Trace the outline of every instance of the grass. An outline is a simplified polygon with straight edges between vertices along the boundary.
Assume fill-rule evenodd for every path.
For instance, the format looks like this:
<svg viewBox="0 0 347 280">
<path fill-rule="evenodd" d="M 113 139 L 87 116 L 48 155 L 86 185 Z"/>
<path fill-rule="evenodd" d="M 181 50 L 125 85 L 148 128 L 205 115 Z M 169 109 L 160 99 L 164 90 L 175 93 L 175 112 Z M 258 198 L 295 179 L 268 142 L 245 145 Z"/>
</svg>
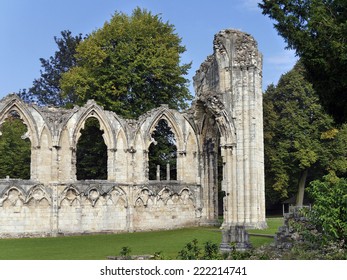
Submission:
<svg viewBox="0 0 347 280">
<path fill-rule="evenodd" d="M 146 254 L 153 254 L 161 250 L 166 259 L 174 259 L 185 244 L 197 238 L 201 244 L 210 240 L 215 243 L 221 243 L 221 233 L 215 228 L 188 228 L 184 229 L 166 231 L 142 232 L 107 235 L 99 235 L 77 236 L 50 238 L 38 238 L 6 239 L 0 240 L 0 259 L 47 260 L 65 259 L 70 260 L 76 259 L 101 260 L 111 255 L 119 255 L 121 248 L 126 246 L 131 248 L 131 254 L 137 255 Z"/>
<path fill-rule="evenodd" d="M 101 260 L 109 256 L 119 255 L 122 247 L 130 247 L 132 255 L 151 254 L 161 251 L 165 259 L 175 259 L 179 251 L 189 242 L 196 238 L 201 245 L 208 241 L 219 244 L 221 241 L 221 233 L 218 228 L 208 227 L 201 227 L 197 228 L 190 228 L 165 231 L 143 232 L 103 235 L 92 235 L 46 238 L 0 239 L 0 259 L 5 260 Z M 269 228 L 265 230 L 250 230 L 249 233 L 255 233 L 274 234 L 280 225 L 282 219 L 278 218 L 271 218 L 267 220 Z M 250 238 L 252 245 L 256 247 L 274 241 L 269 237 L 252 236 Z"/>
<path fill-rule="evenodd" d="M 251 230 L 247 230 L 250 235 L 250 241 L 252 245 L 252 246 L 257 247 L 273 242 L 273 238 L 272 238 L 278 230 L 279 227 L 283 225 L 283 219 L 282 217 L 279 217 L 275 218 L 268 218 L 267 220 L 268 228 L 266 229 L 261 230 L 257 229 Z M 267 236 L 258 236 L 260 235 L 269 235 Z"/>
<path fill-rule="evenodd" d="M 278 231 L 278 227 L 282 226 L 283 224 L 283 217 L 277 217 L 275 218 L 267 218 L 267 222 L 268 228 L 266 229 L 261 230 L 257 229 L 247 231 L 251 234 L 262 234 L 273 235 Z"/>
</svg>

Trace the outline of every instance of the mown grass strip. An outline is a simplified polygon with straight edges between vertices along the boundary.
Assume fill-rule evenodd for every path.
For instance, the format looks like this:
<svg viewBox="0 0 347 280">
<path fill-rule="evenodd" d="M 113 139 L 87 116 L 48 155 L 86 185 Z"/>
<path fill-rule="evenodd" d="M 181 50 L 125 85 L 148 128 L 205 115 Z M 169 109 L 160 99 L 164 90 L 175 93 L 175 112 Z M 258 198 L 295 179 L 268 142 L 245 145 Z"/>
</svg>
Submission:
<svg viewBox="0 0 347 280">
<path fill-rule="evenodd" d="M 122 247 L 129 247 L 132 254 L 136 255 L 153 254 L 160 251 L 166 259 L 176 259 L 178 252 L 189 242 L 196 238 L 201 246 L 208 241 L 215 243 L 220 244 L 221 240 L 221 233 L 218 228 L 208 227 L 199 227 L 164 231 L 142 232 L 102 235 L 94 235 L 72 236 L 48 238 L 0 239 L 0 259 L 5 260 L 102 260 L 109 256 L 119 255 Z M 269 229 L 263 230 L 249 230 L 254 233 L 274 234 L 282 223 L 281 219 L 273 218 L 268 220 Z M 250 240 L 253 246 L 257 247 L 273 241 L 271 238 L 256 236 L 251 236 Z"/>
</svg>

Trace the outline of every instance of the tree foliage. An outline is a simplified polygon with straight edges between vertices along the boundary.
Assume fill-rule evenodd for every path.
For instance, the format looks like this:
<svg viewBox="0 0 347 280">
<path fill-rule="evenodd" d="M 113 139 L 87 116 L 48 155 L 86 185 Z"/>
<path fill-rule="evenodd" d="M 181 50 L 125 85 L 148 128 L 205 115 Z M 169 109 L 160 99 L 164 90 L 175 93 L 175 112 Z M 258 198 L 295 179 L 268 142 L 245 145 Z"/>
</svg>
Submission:
<svg viewBox="0 0 347 280">
<path fill-rule="evenodd" d="M 88 118 L 85 123 L 84 127 L 81 131 L 81 135 L 78 141 L 76 151 L 76 174 L 78 180 L 94 179 L 105 180 L 107 179 L 107 147 L 105 143 L 102 135 L 103 131 L 100 130 L 100 126 L 99 121 L 95 118 Z"/>
<path fill-rule="evenodd" d="M 296 50 L 296 54 L 300 57 L 307 70 L 307 77 L 314 87 L 319 96 L 322 103 L 329 113 L 333 115 L 336 121 L 341 122 L 347 121 L 347 52 L 347 1 L 343 0 L 263 0 L 260 5 L 264 14 L 277 21 L 274 25 L 278 32 L 286 41 L 288 48 Z"/>
<path fill-rule="evenodd" d="M 130 16 L 122 13 L 115 13 L 109 22 L 106 22 L 102 28 L 95 31 L 77 47 L 77 65 L 64 74 L 60 83 L 64 96 L 75 95 L 78 104 L 83 104 L 89 99 L 93 99 L 107 109 L 115 112 L 124 117 L 135 118 L 147 111 L 166 103 L 171 107 L 177 109 L 187 108 L 186 101 L 192 99 L 187 87 L 188 81 L 184 76 L 190 68 L 190 64 L 180 65 L 180 55 L 185 51 L 185 47 L 181 45 L 181 38 L 174 31 L 174 26 L 168 23 L 164 23 L 160 17 L 137 7 Z"/>
<path fill-rule="evenodd" d="M 1 126 L 0 145 L 0 178 L 5 178 L 7 175 L 11 178 L 29 179 L 30 177 L 31 149 L 31 145 L 29 139 L 22 139 L 22 136 L 27 132 L 27 128 L 20 119 L 17 114 L 13 113 Z"/>
<path fill-rule="evenodd" d="M 314 201 L 313 209 L 309 215 L 310 218 L 316 226 L 318 230 L 322 233 L 322 237 L 325 242 L 333 241 L 336 242 L 343 242 L 344 247 L 347 248 L 347 222 L 347 179 L 337 177 L 332 175 L 324 176 L 324 179 L 320 181 L 319 180 L 312 182 L 308 190 Z"/>
<path fill-rule="evenodd" d="M 273 190 L 282 197 L 288 197 L 289 194 L 298 194 L 298 190 L 302 191 L 306 183 L 307 176 L 309 175 L 311 179 L 321 175 L 320 173 L 325 171 L 331 159 L 331 150 L 327 149 L 327 139 L 322 139 L 322 135 L 326 135 L 335 127 L 332 118 L 325 113 L 311 84 L 307 82 L 304 76 L 305 70 L 299 62 L 291 71 L 282 76 L 277 86 L 270 85 L 264 96 L 264 128 L 265 150 L 266 180 L 267 185 L 272 187 Z M 303 202 L 301 197 L 299 203 Z"/>
<path fill-rule="evenodd" d="M 156 174 L 157 166 L 160 165 L 160 179 L 163 180 L 167 179 L 167 169 L 166 171 L 167 164 L 170 164 L 170 180 L 177 180 L 177 150 L 175 136 L 168 125 L 167 121 L 163 120 L 160 120 L 157 125 L 155 130 L 151 135 L 155 142 L 150 145 L 149 150 L 148 159 L 149 157 L 149 180 L 156 180 Z"/>
<path fill-rule="evenodd" d="M 82 35 L 72 36 L 71 32 L 67 30 L 61 32 L 61 37 L 54 37 L 54 40 L 57 45 L 58 49 L 53 56 L 48 59 L 40 58 L 42 70 L 40 71 L 41 77 L 33 81 L 33 86 L 27 90 L 20 91 L 19 96 L 24 100 L 28 102 L 35 102 L 42 105 L 65 106 L 69 104 L 73 104 L 75 101 L 75 95 L 72 93 L 68 94 L 63 97 L 61 94 L 60 82 L 62 75 L 76 65 L 76 59 L 75 57 L 77 45 L 83 40 Z"/>
<path fill-rule="evenodd" d="M 326 165 L 328 168 L 329 173 L 334 174 L 340 177 L 347 176 L 347 124 L 343 124 L 337 128 L 334 128 L 322 134 L 322 139 L 326 144 L 326 148 L 325 150 L 328 154 Z"/>
</svg>

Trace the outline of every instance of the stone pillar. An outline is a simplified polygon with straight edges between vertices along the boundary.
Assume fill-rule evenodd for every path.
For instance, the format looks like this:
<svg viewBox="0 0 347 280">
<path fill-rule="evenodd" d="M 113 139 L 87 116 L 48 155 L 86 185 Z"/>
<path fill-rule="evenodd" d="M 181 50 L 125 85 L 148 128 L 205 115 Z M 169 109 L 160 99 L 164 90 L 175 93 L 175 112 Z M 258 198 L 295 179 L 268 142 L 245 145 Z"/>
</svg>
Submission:
<svg viewBox="0 0 347 280">
<path fill-rule="evenodd" d="M 184 181 L 184 168 L 186 168 L 186 166 L 184 166 L 185 152 L 183 151 L 177 151 L 176 165 L 177 171 L 177 181 L 181 181 L 180 182 Z"/>
<path fill-rule="evenodd" d="M 35 146 L 31 146 L 31 163 L 30 170 L 31 176 L 30 174 L 30 179 L 35 181 L 38 180 L 38 161 L 39 151 L 39 147 Z"/>
<path fill-rule="evenodd" d="M 167 163 L 166 168 L 166 180 L 169 181 L 170 181 L 170 165 L 171 164 Z"/>
<path fill-rule="evenodd" d="M 160 165 L 157 165 L 156 174 L 156 180 L 159 181 L 160 181 Z"/>
<path fill-rule="evenodd" d="M 116 151 L 118 150 L 111 148 L 113 149 L 107 149 L 107 180 L 110 181 L 116 181 L 116 169 L 115 165 L 116 157 Z"/>
<path fill-rule="evenodd" d="M 224 207 L 223 216 L 224 216 L 222 228 L 229 221 L 237 219 L 236 207 L 228 207 L 231 205 L 237 205 L 237 195 L 236 184 L 233 184 L 233 180 L 235 176 L 233 170 L 234 172 L 234 165 L 233 146 L 221 146 L 221 153 L 223 165 L 223 174 L 222 189 L 225 193 L 225 196 L 223 200 L 223 209 Z"/>
<path fill-rule="evenodd" d="M 54 238 L 55 237 L 58 235 L 58 213 L 59 209 L 58 200 L 58 189 L 57 185 L 53 185 L 51 186 L 52 194 L 52 200 L 51 211 L 52 209 L 51 218 L 51 234 Z"/>
</svg>

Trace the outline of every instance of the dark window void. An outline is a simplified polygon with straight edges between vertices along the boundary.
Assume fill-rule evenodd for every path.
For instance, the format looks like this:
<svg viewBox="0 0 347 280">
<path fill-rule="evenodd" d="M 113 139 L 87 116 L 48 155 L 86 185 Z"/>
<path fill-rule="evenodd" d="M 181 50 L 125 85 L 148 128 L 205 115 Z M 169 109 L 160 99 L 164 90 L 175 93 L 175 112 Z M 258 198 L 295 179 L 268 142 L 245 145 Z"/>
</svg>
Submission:
<svg viewBox="0 0 347 280">
<path fill-rule="evenodd" d="M 0 143 L 0 178 L 7 178 L 5 177 L 20 179 L 30 179 L 31 151 L 31 145 L 30 141 L 26 136 L 27 128 L 20 118 L 18 112 L 12 111 L 9 115 L 5 122 L 1 125 L 0 132 L 1 130 Z"/>
<path fill-rule="evenodd" d="M 155 130 L 151 135 L 155 142 L 150 145 L 149 150 L 149 180 L 177 180 L 177 150 L 175 136 L 168 125 L 166 120 L 161 119 L 155 128 Z"/>
<path fill-rule="evenodd" d="M 81 135 L 79 139 L 77 144 L 76 157 L 76 166 L 77 180 L 86 180 L 90 179 L 99 180 L 107 180 L 107 147 L 102 136 L 104 132 L 100 130 L 100 126 L 99 121 L 95 118 L 88 118 L 85 123 L 85 127 L 81 131 Z"/>
<path fill-rule="evenodd" d="M 223 160 L 221 154 L 221 149 L 222 148 L 218 147 L 218 166 L 217 171 L 218 175 L 218 214 L 219 216 L 223 216 L 224 210 L 224 203 L 225 191 L 222 190 L 223 174 Z"/>
</svg>

